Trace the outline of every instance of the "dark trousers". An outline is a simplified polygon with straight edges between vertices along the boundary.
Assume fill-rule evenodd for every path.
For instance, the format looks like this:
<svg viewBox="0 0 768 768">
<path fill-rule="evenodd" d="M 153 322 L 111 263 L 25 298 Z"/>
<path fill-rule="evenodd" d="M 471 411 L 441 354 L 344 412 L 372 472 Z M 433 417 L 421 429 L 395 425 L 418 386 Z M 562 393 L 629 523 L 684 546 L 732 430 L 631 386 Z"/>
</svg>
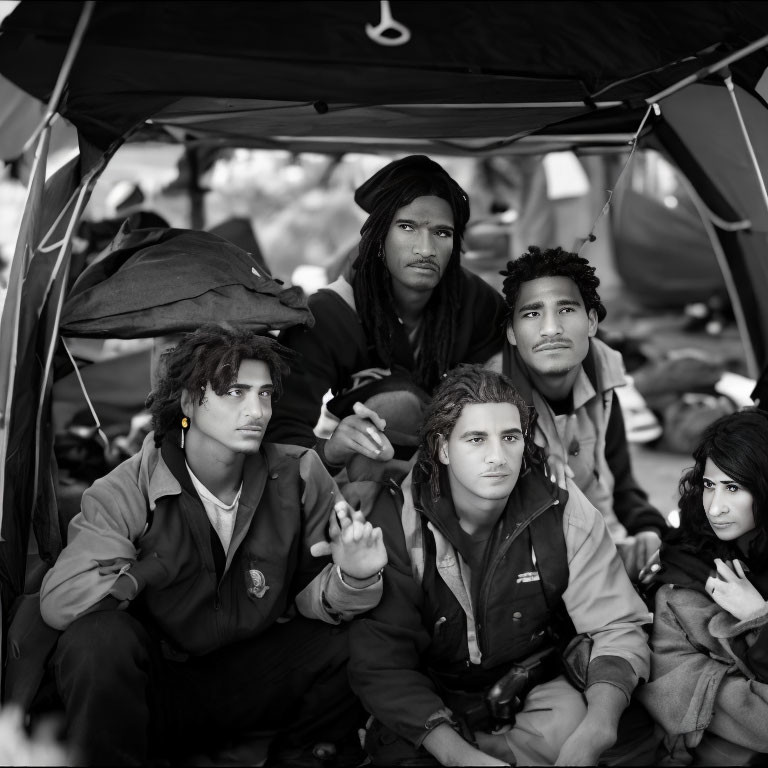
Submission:
<svg viewBox="0 0 768 768">
<path fill-rule="evenodd" d="M 350 690 L 347 679 L 348 637 L 347 629 L 301 618 L 272 626 L 260 636 L 181 662 L 164 659 L 158 641 L 137 618 L 124 611 L 104 611 L 79 617 L 60 637 L 53 661 L 58 690 L 65 706 L 68 741 L 85 763 L 118 765 L 143 764 L 153 755 L 179 755 L 222 744 L 240 734 L 260 730 L 278 730 L 277 742 L 288 748 L 305 748 L 319 741 L 341 741 L 357 731 L 362 710 Z"/>
</svg>

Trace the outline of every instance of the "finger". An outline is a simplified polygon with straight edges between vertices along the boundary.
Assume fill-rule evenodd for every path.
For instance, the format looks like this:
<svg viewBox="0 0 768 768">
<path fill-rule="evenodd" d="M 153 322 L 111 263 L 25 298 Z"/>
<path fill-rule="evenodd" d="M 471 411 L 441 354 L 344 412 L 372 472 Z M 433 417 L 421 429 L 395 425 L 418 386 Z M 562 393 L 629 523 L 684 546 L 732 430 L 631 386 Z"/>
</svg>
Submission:
<svg viewBox="0 0 768 768">
<path fill-rule="evenodd" d="M 340 535 L 343 525 L 339 519 L 338 515 L 339 515 L 337 508 L 333 507 L 329 516 L 328 531 L 328 536 L 331 541 L 337 541 Z"/>
<path fill-rule="evenodd" d="M 386 428 L 386 421 L 382 418 L 373 410 L 367 407 L 360 402 L 356 402 L 353 406 L 353 412 L 362 418 L 369 419 L 374 425 L 378 429 L 382 431 Z"/>
<path fill-rule="evenodd" d="M 351 450 L 373 459 L 377 459 L 382 454 L 382 448 L 369 437 L 365 432 L 356 428 L 349 436 L 348 445 Z"/>
<path fill-rule="evenodd" d="M 373 527 L 370 522 L 366 522 L 363 524 L 362 535 L 362 541 L 370 545 L 372 538 Z"/>
<path fill-rule="evenodd" d="M 352 540 L 355 542 L 360 542 L 363 536 L 364 528 L 365 524 L 359 521 L 354 521 L 352 525 Z"/>
<path fill-rule="evenodd" d="M 656 551 L 655 542 L 646 540 L 641 543 L 641 548 L 639 562 L 645 567 L 650 566 Z"/>
<path fill-rule="evenodd" d="M 736 559 L 734 562 L 735 569 L 737 574 L 740 578 L 745 579 L 746 575 L 740 560 Z"/>
<path fill-rule="evenodd" d="M 708 577 L 705 583 L 705 590 L 708 594 L 712 595 L 714 593 L 716 585 L 718 580 L 714 577 Z"/>
<path fill-rule="evenodd" d="M 371 436 L 371 438 L 380 446 L 378 447 L 383 447 L 383 442 L 382 438 L 376 428 L 372 426 L 365 428 L 366 433 Z"/>
<path fill-rule="evenodd" d="M 718 574 L 727 582 L 732 582 L 738 578 L 736 574 L 732 571 L 724 561 L 716 557 L 714 561 Z"/>
<path fill-rule="evenodd" d="M 353 522 L 365 523 L 366 517 L 362 511 L 362 508 L 357 510 L 352 510 L 351 518 Z"/>
<path fill-rule="evenodd" d="M 310 554 L 314 557 L 323 557 L 331 555 L 331 546 L 329 542 L 319 542 L 310 546 Z"/>
<path fill-rule="evenodd" d="M 343 422 L 334 432 L 331 439 L 336 447 L 335 454 L 344 457 L 344 462 L 348 461 L 351 454 L 358 453 L 373 459 L 377 459 L 381 451 L 377 444 L 365 433 L 363 425 L 356 419 Z"/>
</svg>

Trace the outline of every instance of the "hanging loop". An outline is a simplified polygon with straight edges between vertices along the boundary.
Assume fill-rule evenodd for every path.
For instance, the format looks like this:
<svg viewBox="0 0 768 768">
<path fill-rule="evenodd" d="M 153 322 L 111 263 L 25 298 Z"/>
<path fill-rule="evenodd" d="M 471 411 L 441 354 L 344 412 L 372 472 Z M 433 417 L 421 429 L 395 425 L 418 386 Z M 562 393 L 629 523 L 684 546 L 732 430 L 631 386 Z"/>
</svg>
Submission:
<svg viewBox="0 0 768 768">
<path fill-rule="evenodd" d="M 411 38 L 411 32 L 405 25 L 399 22 L 392 17 L 389 0 L 380 0 L 380 23 L 375 27 L 371 24 L 366 24 L 365 29 L 367 35 L 372 41 L 384 46 L 398 46 L 403 45 L 409 42 Z M 386 36 L 387 31 L 396 33 L 396 37 Z"/>
</svg>

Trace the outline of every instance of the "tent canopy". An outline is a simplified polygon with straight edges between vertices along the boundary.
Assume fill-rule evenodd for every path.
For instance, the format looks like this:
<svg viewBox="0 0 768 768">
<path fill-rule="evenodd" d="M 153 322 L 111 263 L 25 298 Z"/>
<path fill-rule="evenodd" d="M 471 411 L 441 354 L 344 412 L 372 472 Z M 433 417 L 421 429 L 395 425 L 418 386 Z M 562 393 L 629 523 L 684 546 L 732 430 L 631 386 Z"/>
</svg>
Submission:
<svg viewBox="0 0 768 768">
<path fill-rule="evenodd" d="M 68 283 L 70 233 L 103 166 L 125 140 L 164 139 L 196 144 L 324 151 L 373 151 L 476 155 L 512 152 L 626 150 L 635 143 L 658 149 L 681 170 L 697 203 L 728 284 L 754 374 L 768 362 L 768 304 L 760 300 L 768 283 L 768 202 L 726 84 L 732 81 L 758 166 L 768 168 L 768 112 L 764 74 L 768 63 L 768 5 L 749 2 L 376 2 L 273 2 L 44 2 L 23 0 L 0 27 L 0 95 L 30 96 L 42 103 L 61 93 L 53 107 L 78 129 L 81 155 L 53 176 L 42 191 L 41 174 L 33 175 L 30 198 L 14 260 L 0 335 L 0 593 L 4 612 L 24 587 L 24 560 L 31 520 L 43 557 L 53 558 L 58 547 L 51 463 L 50 410 L 51 362 Z M 57 83 L 80 18 L 88 22 L 64 82 Z M 43 130 L 38 158 L 43 167 L 48 133 Z M 0 134 L 14 114 L 0 108 Z M 5 159 L 13 159 L 15 142 L 2 142 Z"/>
<path fill-rule="evenodd" d="M 72 70 L 60 110 L 101 151 L 150 119 L 146 130 L 241 146 L 368 146 L 401 149 L 431 145 L 433 151 L 471 153 L 535 133 L 620 135 L 635 132 L 647 100 L 768 34 L 768 7 L 748 2 L 434 2 L 359 2 L 97 2 Z M 3 23 L 0 44 L 0 73 L 42 101 L 49 98 L 82 7 L 82 2 L 23 2 Z M 735 80 L 752 90 L 768 63 L 765 51 L 733 64 Z M 385 46 L 393 37 L 376 33 L 384 4 L 408 42 Z"/>
</svg>

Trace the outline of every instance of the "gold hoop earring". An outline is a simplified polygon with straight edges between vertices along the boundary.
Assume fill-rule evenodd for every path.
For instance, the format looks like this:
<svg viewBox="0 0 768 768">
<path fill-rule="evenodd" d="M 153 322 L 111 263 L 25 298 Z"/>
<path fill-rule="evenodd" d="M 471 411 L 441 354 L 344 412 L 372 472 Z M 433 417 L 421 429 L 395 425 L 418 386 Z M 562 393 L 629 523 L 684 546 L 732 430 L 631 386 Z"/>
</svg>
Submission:
<svg viewBox="0 0 768 768">
<path fill-rule="evenodd" d="M 181 429 L 180 448 L 184 450 L 185 440 L 185 430 L 189 427 L 190 423 L 189 419 L 185 416 L 181 419 L 181 423 L 182 431 Z"/>
</svg>

